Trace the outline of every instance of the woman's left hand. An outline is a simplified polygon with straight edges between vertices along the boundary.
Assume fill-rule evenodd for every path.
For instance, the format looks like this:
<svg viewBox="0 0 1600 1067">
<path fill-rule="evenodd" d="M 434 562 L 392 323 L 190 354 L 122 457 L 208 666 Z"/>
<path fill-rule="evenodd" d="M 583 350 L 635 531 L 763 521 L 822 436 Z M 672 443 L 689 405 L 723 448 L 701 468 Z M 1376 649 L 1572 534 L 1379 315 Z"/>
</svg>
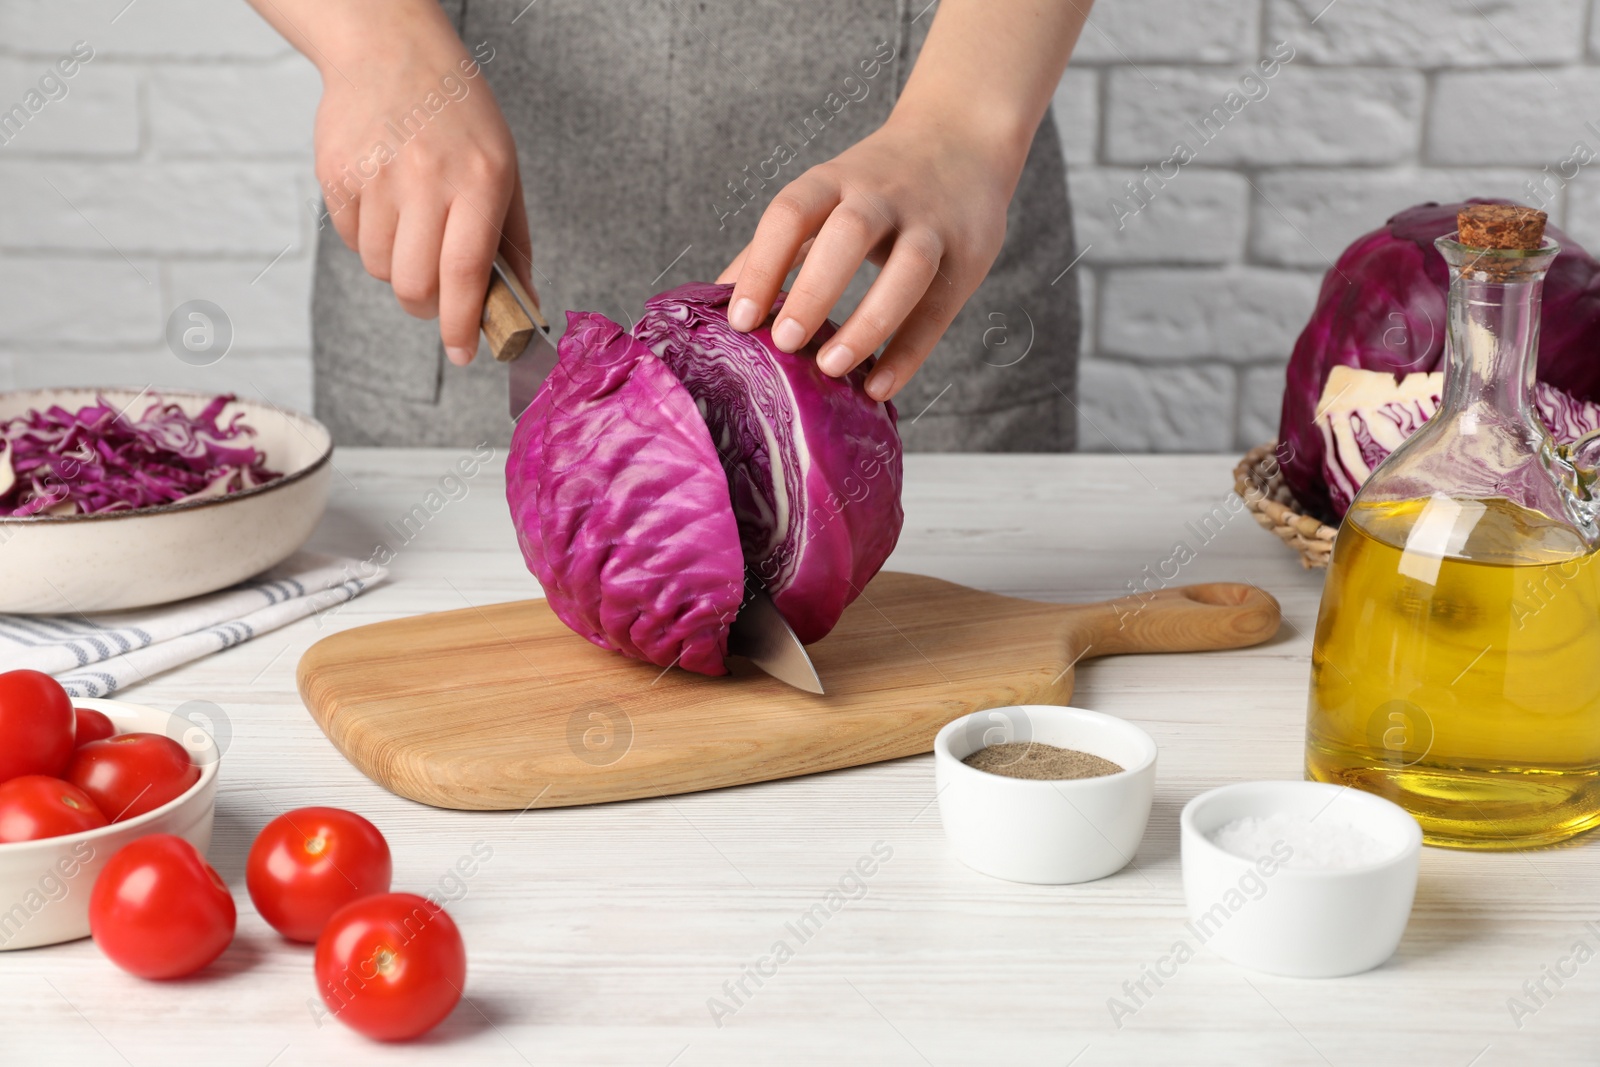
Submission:
<svg viewBox="0 0 1600 1067">
<path fill-rule="evenodd" d="M 882 127 L 828 162 L 812 167 L 778 193 L 765 209 L 752 240 L 719 276 L 719 282 L 735 281 L 728 318 L 735 329 L 749 331 L 763 323 L 791 268 L 804 261 L 772 328 L 774 344 L 790 353 L 803 347 L 825 320 L 864 261 L 870 260 L 883 268 L 862 301 L 817 356 L 821 371 L 842 377 L 888 341 L 865 386 L 873 399 L 888 400 L 914 375 L 993 264 L 1005 235 L 1007 206 L 1020 174 L 1021 161 L 997 145 L 976 144 L 931 121 L 892 116 Z"/>
</svg>

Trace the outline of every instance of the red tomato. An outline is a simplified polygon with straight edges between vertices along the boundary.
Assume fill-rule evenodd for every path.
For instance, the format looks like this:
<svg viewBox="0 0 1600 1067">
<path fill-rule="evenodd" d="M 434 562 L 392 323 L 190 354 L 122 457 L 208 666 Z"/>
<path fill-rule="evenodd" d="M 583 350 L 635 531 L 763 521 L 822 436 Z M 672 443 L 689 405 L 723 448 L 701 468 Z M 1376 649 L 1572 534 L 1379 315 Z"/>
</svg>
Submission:
<svg viewBox="0 0 1600 1067">
<path fill-rule="evenodd" d="M 334 913 L 316 944 L 315 969 L 321 999 L 339 1020 L 367 1037 L 379 1040 L 407 1040 L 427 1032 L 449 1015 L 461 997 L 466 975 L 466 953 L 458 927 L 442 908 L 415 894 L 389 893 L 361 898 Z"/>
<path fill-rule="evenodd" d="M 0 781 L 24 775 L 61 776 L 71 758 L 74 742 L 74 709 L 64 689 L 50 676 L 34 670 L 16 670 L 0 673 Z"/>
<path fill-rule="evenodd" d="M 264 828 L 251 847 L 247 864 L 247 886 L 251 898 L 262 917 L 283 936 L 296 941 L 315 942 L 333 913 L 356 899 L 389 891 L 392 871 L 390 849 L 376 826 L 357 814 L 331 807 L 308 807 L 281 814 Z"/>
<path fill-rule="evenodd" d="M 109 738 L 115 735 L 116 731 L 109 717 L 96 710 L 81 708 L 75 708 L 76 720 L 75 745 L 80 746 L 89 742 Z"/>
<path fill-rule="evenodd" d="M 87 794 L 69 782 L 43 775 L 25 775 L 0 783 L 0 843 L 25 841 L 76 833 L 108 825 L 107 820 Z"/>
<path fill-rule="evenodd" d="M 183 794 L 199 779 L 200 771 L 191 761 L 186 749 L 170 738 L 159 734 L 134 732 L 88 743 L 77 749 L 64 777 L 88 794 L 112 822 L 120 822 L 155 809 Z"/>
<path fill-rule="evenodd" d="M 112 856 L 97 878 L 90 897 L 90 932 L 103 953 L 123 970 L 147 979 L 173 978 L 191 974 L 215 960 L 233 939 L 237 911 L 227 887 L 192 844 L 172 834 L 154 834 L 136 839 Z"/>
</svg>

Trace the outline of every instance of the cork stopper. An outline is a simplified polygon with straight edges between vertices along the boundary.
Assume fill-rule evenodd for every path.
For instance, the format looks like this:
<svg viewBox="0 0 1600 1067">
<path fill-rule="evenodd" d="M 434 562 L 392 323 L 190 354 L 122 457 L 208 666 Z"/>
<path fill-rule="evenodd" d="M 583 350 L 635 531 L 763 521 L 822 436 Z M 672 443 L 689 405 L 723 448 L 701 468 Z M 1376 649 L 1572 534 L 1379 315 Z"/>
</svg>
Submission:
<svg viewBox="0 0 1600 1067">
<path fill-rule="evenodd" d="M 1491 204 L 1474 204 L 1458 213 L 1459 243 L 1471 248 L 1503 250 L 1532 250 L 1541 247 L 1547 216 L 1545 212 L 1517 205 Z"/>
</svg>

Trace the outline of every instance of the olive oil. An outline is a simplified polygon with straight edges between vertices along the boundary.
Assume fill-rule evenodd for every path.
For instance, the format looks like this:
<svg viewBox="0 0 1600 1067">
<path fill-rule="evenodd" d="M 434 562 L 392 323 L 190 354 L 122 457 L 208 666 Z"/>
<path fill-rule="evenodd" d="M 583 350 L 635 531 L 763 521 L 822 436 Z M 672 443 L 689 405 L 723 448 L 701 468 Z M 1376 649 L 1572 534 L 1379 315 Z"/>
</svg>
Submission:
<svg viewBox="0 0 1600 1067">
<path fill-rule="evenodd" d="M 1354 504 L 1337 538 L 1317 625 L 1308 716 L 1307 773 L 1316 780 L 1346 784 L 1393 799 L 1417 817 L 1429 844 L 1476 849 L 1522 848 L 1555 842 L 1600 825 L 1600 570 L 1594 554 L 1570 527 L 1504 499 L 1462 500 L 1440 494 L 1427 499 Z"/>
</svg>

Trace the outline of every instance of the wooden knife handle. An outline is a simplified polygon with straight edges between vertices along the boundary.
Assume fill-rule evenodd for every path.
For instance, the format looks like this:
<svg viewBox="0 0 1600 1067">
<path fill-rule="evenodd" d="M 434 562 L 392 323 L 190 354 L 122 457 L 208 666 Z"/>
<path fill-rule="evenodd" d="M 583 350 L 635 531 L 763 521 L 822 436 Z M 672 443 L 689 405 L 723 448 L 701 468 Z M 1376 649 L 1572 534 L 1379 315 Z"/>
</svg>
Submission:
<svg viewBox="0 0 1600 1067">
<path fill-rule="evenodd" d="M 549 326 L 540 313 L 537 303 L 521 284 L 503 255 L 497 255 L 485 299 L 481 320 L 482 331 L 496 361 L 504 362 L 517 358 L 528 346 L 536 329 L 545 330 Z"/>
<path fill-rule="evenodd" d="M 1222 582 L 1166 588 L 1150 593 L 1132 594 L 1094 607 L 1104 609 L 1093 644 L 1093 655 L 1127 652 L 1185 652 L 1241 648 L 1266 640 L 1278 632 L 1282 610 L 1274 597 L 1252 584 Z"/>
</svg>

